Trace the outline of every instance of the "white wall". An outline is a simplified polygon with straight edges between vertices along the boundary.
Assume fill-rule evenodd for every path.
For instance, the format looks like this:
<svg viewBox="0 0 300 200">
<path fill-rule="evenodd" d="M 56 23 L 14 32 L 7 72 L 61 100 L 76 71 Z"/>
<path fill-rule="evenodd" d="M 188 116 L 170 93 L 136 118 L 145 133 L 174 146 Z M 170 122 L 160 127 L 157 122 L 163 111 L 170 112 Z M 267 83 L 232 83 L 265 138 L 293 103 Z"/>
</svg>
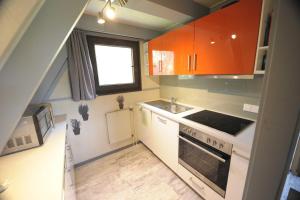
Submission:
<svg viewBox="0 0 300 200">
<path fill-rule="evenodd" d="M 115 98 L 120 94 L 102 96 L 98 96 L 95 100 L 87 101 L 75 102 L 71 100 L 71 96 L 68 72 L 66 67 L 66 69 L 62 75 L 48 101 L 53 105 L 55 114 L 60 114 L 67 113 L 69 126 L 68 135 L 73 151 L 75 163 L 79 163 L 96 157 L 121 147 L 131 144 L 131 139 L 114 145 L 110 145 L 108 139 L 105 113 L 117 109 L 118 105 Z M 141 53 L 141 61 L 142 87 L 143 91 L 125 93 L 121 94 L 125 99 L 125 107 L 135 106 L 137 102 L 159 98 L 159 82 L 158 78 L 151 78 L 144 75 L 144 69 L 142 52 L 143 48 L 141 41 L 140 49 Z M 78 106 L 81 104 L 87 104 L 89 107 L 89 121 L 83 121 L 81 116 L 78 112 Z M 81 135 L 73 135 L 72 127 L 70 123 L 70 119 L 79 119 L 81 122 Z"/>
</svg>

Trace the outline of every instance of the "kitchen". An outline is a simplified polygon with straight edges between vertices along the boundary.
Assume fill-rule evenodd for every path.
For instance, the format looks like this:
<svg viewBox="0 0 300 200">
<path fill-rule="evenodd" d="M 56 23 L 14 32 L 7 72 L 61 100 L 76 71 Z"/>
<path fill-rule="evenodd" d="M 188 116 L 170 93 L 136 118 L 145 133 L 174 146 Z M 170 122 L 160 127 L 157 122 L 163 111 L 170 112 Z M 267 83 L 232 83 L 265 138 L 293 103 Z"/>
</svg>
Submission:
<svg viewBox="0 0 300 200">
<path fill-rule="evenodd" d="M 32 6 L 28 11 L 22 24 L 25 30 L 6 35 L 7 46 L 1 59 L 0 78 L 1 91 L 8 95 L 1 95 L 1 111 L 8 114 L 1 117 L 1 141 L 2 155 L 0 159 L 0 199 L 41 199 L 48 195 L 50 199 L 270 199 L 278 198 L 285 199 L 297 199 L 300 188 L 287 182 L 291 176 L 297 179 L 297 160 L 293 155 L 297 145 L 299 129 L 297 123 L 297 80 L 296 56 L 298 39 L 293 37 L 299 31 L 294 26 L 299 20 L 295 11 L 298 7 L 291 2 L 265 0 L 215 1 L 168 1 L 142 0 L 116 1 L 78 0 L 70 6 L 68 1 L 42 1 L 32 0 Z M 37 138 L 35 142 L 37 147 L 21 145 L 20 136 L 29 141 L 25 133 Z M 4 7 L 13 8 L 21 5 L 11 2 L 1 5 L 9 18 L 16 13 Z M 40 114 L 28 112 L 28 105 L 39 106 Z M 287 71 L 277 67 L 284 59 Z M 282 115 L 279 122 L 274 113 L 278 109 Z M 13 29 L 12 25 L 3 19 L 3 26 Z M 41 123 L 48 124 L 46 130 L 37 128 Z M 295 50 L 285 49 L 287 42 Z M 283 32 L 293 26 L 291 33 Z M 271 141 L 282 145 L 269 145 Z M 285 137 L 276 131 L 286 132 Z"/>
</svg>

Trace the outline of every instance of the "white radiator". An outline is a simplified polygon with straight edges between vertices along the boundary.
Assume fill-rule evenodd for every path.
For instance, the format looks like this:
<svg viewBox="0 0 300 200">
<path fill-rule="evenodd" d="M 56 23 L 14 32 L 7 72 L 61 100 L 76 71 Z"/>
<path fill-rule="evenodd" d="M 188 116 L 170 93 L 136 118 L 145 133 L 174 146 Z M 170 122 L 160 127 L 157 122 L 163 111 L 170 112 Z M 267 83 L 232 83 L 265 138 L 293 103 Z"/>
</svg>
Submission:
<svg viewBox="0 0 300 200">
<path fill-rule="evenodd" d="M 109 142 L 111 144 L 117 143 L 131 138 L 133 135 L 132 116 L 130 116 L 134 113 L 130 110 L 128 109 L 124 109 L 122 110 L 118 110 L 107 113 L 106 114 L 107 127 Z"/>
</svg>

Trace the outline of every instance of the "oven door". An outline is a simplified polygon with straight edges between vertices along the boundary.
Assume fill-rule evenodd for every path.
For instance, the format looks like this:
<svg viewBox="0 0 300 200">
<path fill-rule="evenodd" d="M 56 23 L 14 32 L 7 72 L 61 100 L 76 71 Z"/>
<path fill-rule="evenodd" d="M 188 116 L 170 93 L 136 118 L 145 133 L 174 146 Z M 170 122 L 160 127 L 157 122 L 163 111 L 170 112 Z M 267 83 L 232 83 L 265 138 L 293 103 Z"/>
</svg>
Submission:
<svg viewBox="0 0 300 200">
<path fill-rule="evenodd" d="M 225 193 L 227 184 L 229 170 L 230 164 L 230 156 L 200 141 L 189 136 L 182 132 L 179 132 L 179 163 L 188 170 L 204 182 L 214 190 L 222 196 L 225 197 Z"/>
</svg>

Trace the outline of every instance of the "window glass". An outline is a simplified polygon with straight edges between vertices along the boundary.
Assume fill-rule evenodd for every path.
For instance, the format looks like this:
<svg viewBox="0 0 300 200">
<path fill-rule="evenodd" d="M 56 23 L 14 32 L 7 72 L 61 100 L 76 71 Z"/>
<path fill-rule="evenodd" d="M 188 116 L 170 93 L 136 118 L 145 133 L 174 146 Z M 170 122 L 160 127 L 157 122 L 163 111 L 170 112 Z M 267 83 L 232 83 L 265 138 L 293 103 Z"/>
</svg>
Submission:
<svg viewBox="0 0 300 200">
<path fill-rule="evenodd" d="M 127 47 L 120 47 L 101 45 L 95 45 L 95 51 L 98 74 L 99 84 L 101 86 L 110 85 L 123 84 L 127 84 L 134 83 L 133 63 L 132 56 L 132 49 Z"/>
</svg>

